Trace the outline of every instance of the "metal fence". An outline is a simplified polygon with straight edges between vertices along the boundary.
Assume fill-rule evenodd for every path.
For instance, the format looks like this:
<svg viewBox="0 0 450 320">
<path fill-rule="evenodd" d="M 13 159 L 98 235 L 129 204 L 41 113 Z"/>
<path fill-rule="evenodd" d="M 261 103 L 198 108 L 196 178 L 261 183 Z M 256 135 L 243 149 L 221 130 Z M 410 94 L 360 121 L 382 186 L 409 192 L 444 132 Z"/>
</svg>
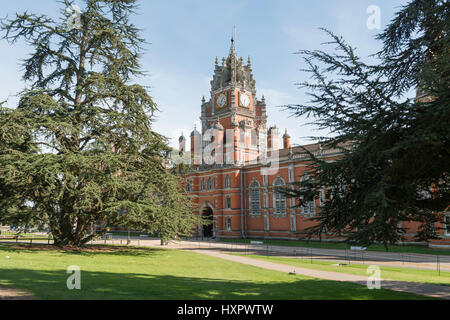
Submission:
<svg viewBox="0 0 450 320">
<path fill-rule="evenodd" d="M 441 271 L 450 271 L 450 255 L 419 254 L 404 252 L 385 252 L 358 250 L 342 249 L 331 249 L 315 248 L 311 246 L 293 247 L 279 246 L 261 243 L 247 243 L 227 241 L 228 242 L 219 242 L 212 240 L 207 240 L 200 238 L 187 238 L 183 240 L 189 241 L 199 249 L 212 248 L 227 252 L 246 255 L 251 254 L 255 255 L 285 257 L 301 259 L 310 263 L 314 263 L 314 261 L 328 261 L 343 265 L 360 264 L 374 264 L 378 263 L 382 265 L 388 266 L 430 270 L 435 270 L 440 275 Z"/>
<path fill-rule="evenodd" d="M 343 265 L 358 264 L 374 264 L 379 263 L 380 265 L 430 270 L 433 269 L 440 275 L 441 271 L 450 271 L 450 256 L 444 255 L 419 254 L 404 252 L 383 252 L 345 249 L 341 250 L 337 249 L 333 249 L 315 248 L 311 246 L 294 247 L 280 246 L 255 242 L 251 243 L 246 243 L 229 241 L 225 242 L 219 242 L 214 240 L 197 237 L 195 238 L 184 238 L 178 240 L 188 241 L 190 248 L 205 249 L 212 249 L 236 254 L 286 257 L 300 259 L 308 262 L 312 264 L 315 261 L 328 261 Z M 155 239 L 150 237 L 136 237 L 132 238 L 109 235 L 103 237 L 92 242 L 90 244 L 140 246 L 144 244 L 140 241 Z M 2 239 L 0 236 L 0 242 L 4 241 L 25 244 L 53 244 L 52 238 L 33 237 L 25 238 L 13 237 L 9 239 Z"/>
</svg>

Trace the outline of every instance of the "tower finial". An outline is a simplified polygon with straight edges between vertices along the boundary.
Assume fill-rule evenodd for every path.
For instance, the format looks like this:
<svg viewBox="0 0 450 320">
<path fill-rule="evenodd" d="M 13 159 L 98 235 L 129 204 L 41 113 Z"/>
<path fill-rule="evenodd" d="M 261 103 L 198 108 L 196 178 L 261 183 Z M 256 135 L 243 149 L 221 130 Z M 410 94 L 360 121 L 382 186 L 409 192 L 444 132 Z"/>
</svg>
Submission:
<svg viewBox="0 0 450 320">
<path fill-rule="evenodd" d="M 237 69 L 236 71 L 237 65 L 237 59 L 235 44 L 235 32 L 236 27 L 234 25 L 233 27 L 233 32 L 231 42 L 231 47 L 229 56 L 227 60 L 227 63 L 230 62 L 231 72 L 231 82 L 233 86 L 236 82 L 236 77 Z"/>
<path fill-rule="evenodd" d="M 233 45 L 234 45 L 234 44 L 236 37 L 236 27 L 234 24 L 232 31 L 232 37 L 231 41 Z"/>
<path fill-rule="evenodd" d="M 234 25 L 233 28 L 231 41 L 231 45 L 230 54 L 232 56 L 236 55 L 235 43 L 236 35 L 236 29 L 235 31 L 236 27 Z"/>
</svg>

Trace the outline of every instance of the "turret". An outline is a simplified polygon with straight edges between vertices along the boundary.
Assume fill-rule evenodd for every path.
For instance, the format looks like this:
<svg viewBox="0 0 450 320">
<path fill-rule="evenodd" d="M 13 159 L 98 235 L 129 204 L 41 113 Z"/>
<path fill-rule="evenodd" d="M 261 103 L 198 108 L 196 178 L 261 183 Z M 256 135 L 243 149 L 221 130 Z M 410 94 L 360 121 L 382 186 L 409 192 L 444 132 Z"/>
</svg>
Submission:
<svg viewBox="0 0 450 320">
<path fill-rule="evenodd" d="M 196 127 L 194 127 L 194 131 L 192 131 L 191 136 L 191 162 L 195 165 L 201 165 L 202 163 L 202 145 L 201 136 L 200 132 L 197 131 Z"/>
<path fill-rule="evenodd" d="M 278 142 L 279 136 L 278 128 L 275 126 L 273 126 L 269 129 L 267 137 L 268 141 L 267 140 L 268 151 L 273 150 L 279 150 Z"/>
<path fill-rule="evenodd" d="M 186 137 L 185 139 L 183 132 L 182 134 L 179 138 L 179 152 L 182 153 L 186 152 Z"/>
<path fill-rule="evenodd" d="M 285 134 L 283 136 L 283 148 L 285 149 L 289 149 L 291 147 L 290 138 L 291 138 L 287 131 L 287 130 L 286 128 Z"/>
</svg>

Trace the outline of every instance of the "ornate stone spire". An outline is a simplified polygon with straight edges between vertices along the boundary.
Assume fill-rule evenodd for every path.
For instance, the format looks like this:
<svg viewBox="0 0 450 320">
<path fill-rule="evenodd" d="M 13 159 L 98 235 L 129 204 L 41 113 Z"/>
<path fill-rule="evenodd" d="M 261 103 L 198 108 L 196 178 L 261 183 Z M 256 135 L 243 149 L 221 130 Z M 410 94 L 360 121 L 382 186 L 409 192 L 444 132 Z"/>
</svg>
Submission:
<svg viewBox="0 0 450 320">
<path fill-rule="evenodd" d="M 214 76 L 211 82 L 211 88 L 213 92 L 219 90 L 229 87 L 230 89 L 237 88 L 255 93 L 256 93 L 255 84 L 256 84 L 253 78 L 250 59 L 248 60 L 249 64 L 245 65 L 244 59 L 237 56 L 236 49 L 236 43 L 234 31 L 231 40 L 231 46 L 228 57 L 223 59 L 222 66 L 218 66 L 216 60 L 216 66 L 214 72 Z"/>
<path fill-rule="evenodd" d="M 231 56 L 233 55 L 236 56 L 235 39 L 235 37 L 236 29 L 234 25 L 233 30 L 231 41 L 230 57 Z"/>
</svg>

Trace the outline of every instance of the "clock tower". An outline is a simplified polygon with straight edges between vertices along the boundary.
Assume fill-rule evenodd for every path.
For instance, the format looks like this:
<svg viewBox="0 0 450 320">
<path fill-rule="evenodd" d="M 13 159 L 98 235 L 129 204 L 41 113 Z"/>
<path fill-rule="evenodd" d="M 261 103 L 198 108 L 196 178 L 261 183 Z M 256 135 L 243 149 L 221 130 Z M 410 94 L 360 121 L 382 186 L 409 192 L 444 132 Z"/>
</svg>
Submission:
<svg viewBox="0 0 450 320">
<path fill-rule="evenodd" d="M 252 160 L 257 158 L 260 153 L 266 150 L 267 133 L 266 129 L 267 123 L 266 105 L 264 97 L 260 100 L 257 99 L 255 86 L 256 82 L 253 78 L 250 56 L 245 65 L 243 57 L 238 58 L 236 51 L 234 35 L 231 40 L 231 47 L 228 57 L 222 59 L 222 63 L 216 58 L 213 78 L 211 82 L 210 100 L 208 101 L 203 97 L 201 111 L 202 135 L 210 129 L 218 129 L 224 131 L 224 142 L 225 149 L 230 148 L 234 148 L 234 159 L 235 163 L 241 163 Z"/>
</svg>

